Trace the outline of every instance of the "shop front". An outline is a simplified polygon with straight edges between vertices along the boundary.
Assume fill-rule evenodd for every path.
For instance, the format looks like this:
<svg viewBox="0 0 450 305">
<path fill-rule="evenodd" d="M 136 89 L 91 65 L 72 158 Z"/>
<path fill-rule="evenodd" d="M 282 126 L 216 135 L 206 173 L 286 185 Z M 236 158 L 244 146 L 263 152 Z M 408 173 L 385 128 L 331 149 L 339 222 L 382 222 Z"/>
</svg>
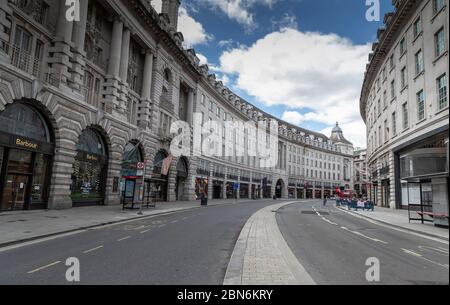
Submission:
<svg viewBox="0 0 450 305">
<path fill-rule="evenodd" d="M 314 185 L 315 185 L 314 198 L 317 199 L 321 199 L 322 197 L 322 184 L 319 182 L 315 182 Z"/>
<path fill-rule="evenodd" d="M 224 182 L 219 180 L 213 180 L 213 199 L 223 199 L 223 186 Z"/>
<path fill-rule="evenodd" d="M 162 175 L 162 169 L 164 160 L 169 156 L 164 150 L 159 150 L 155 156 L 153 162 L 153 170 L 152 174 L 150 178 L 150 183 L 149 187 L 151 190 L 151 195 L 155 202 L 166 202 L 168 198 L 167 194 L 168 190 L 168 175 Z"/>
<path fill-rule="evenodd" d="M 313 199 L 313 186 L 311 182 L 307 181 L 305 183 L 306 195 L 306 199 Z"/>
<path fill-rule="evenodd" d="M 236 195 L 235 187 L 235 183 L 238 183 L 236 182 L 227 182 L 226 185 L 226 198 L 229 199 L 235 199 L 237 194 Z"/>
<path fill-rule="evenodd" d="M 297 190 L 297 199 L 303 199 L 304 197 L 304 187 L 298 187 Z"/>
<path fill-rule="evenodd" d="M 106 178 L 108 162 L 107 151 L 103 138 L 98 131 L 93 128 L 87 128 L 82 133 L 76 146 L 77 154 L 74 161 L 72 177 L 71 192 L 72 203 L 73 207 L 97 205 L 103 205 L 104 203 Z"/>
<path fill-rule="evenodd" d="M 249 198 L 249 184 L 246 184 L 242 183 L 241 182 L 239 191 L 240 197 L 240 198 L 245 199 L 245 198 Z"/>
<path fill-rule="evenodd" d="M 52 132 L 43 115 L 36 109 L 25 103 L 16 102 L 16 103 L 8 105 L 4 111 L 0 113 L 0 211 L 22 210 L 35 209 L 43 209 L 47 208 L 52 161 L 54 148 Z"/>
</svg>

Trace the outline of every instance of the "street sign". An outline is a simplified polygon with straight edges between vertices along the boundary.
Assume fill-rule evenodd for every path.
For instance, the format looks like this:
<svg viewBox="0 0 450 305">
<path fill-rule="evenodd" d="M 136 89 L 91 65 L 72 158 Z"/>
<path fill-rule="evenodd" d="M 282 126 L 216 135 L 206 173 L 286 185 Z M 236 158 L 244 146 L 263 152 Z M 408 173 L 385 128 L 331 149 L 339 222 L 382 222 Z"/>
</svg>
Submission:
<svg viewBox="0 0 450 305">
<path fill-rule="evenodd" d="M 143 170 L 145 167 L 145 163 L 143 162 L 138 162 L 137 165 L 137 169 L 139 170 Z"/>
</svg>

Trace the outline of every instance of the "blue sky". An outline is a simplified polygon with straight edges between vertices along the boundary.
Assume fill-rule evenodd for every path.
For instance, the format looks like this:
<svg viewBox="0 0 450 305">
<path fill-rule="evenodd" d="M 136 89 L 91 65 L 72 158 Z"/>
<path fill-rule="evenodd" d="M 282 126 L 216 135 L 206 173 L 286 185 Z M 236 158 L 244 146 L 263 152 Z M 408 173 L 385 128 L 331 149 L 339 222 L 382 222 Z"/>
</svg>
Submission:
<svg viewBox="0 0 450 305">
<path fill-rule="evenodd" d="M 357 146 L 365 146 L 365 126 L 359 115 L 359 96 L 364 71 L 371 43 L 376 39 L 376 31 L 382 24 L 384 14 L 392 9 L 390 0 L 380 0 L 380 22 L 368 22 L 365 17 L 368 7 L 365 0 L 183 0 L 180 12 L 179 31 L 183 32 L 187 47 L 194 47 L 200 59 L 210 65 L 210 71 L 215 73 L 229 87 L 236 93 L 249 102 L 276 116 L 302 127 L 322 132 L 328 135 L 335 122 L 339 121 L 347 138 Z"/>
</svg>

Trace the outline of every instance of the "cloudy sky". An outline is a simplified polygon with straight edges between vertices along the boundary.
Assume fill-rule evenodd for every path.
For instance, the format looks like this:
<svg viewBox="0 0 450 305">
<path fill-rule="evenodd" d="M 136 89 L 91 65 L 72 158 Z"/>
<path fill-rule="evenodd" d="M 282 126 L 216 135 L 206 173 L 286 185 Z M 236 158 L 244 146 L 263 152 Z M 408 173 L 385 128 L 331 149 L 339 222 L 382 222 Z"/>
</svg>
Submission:
<svg viewBox="0 0 450 305">
<path fill-rule="evenodd" d="M 367 58 L 378 27 L 382 26 L 382 16 L 380 22 L 368 22 L 365 17 L 368 7 L 365 0 L 183 0 L 179 15 L 179 29 L 185 38 L 185 47 L 194 47 L 202 63 L 208 63 L 212 72 L 236 93 L 251 103 L 276 116 L 301 127 L 321 132 L 328 136 L 337 121 L 344 130 L 344 135 L 358 147 L 366 147 L 365 126 L 359 114 L 359 97 Z M 381 16 L 392 10 L 391 1 L 381 0 Z M 159 12 L 162 0 L 153 0 L 152 3 Z"/>
</svg>

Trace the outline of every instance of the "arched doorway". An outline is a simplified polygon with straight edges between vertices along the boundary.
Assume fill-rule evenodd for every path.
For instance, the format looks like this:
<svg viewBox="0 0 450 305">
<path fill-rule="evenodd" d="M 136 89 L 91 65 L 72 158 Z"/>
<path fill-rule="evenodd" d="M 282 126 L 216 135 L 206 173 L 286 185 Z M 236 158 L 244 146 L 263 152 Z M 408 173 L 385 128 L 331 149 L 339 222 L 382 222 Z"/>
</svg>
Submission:
<svg viewBox="0 0 450 305">
<path fill-rule="evenodd" d="M 122 165 L 121 173 L 122 181 L 122 189 L 121 187 L 122 194 L 121 194 L 123 202 L 122 203 L 126 204 L 130 203 L 132 204 L 139 200 L 139 189 L 142 184 L 142 174 L 138 174 L 138 164 L 144 160 L 142 150 L 138 141 L 131 141 L 126 144 L 124 149 Z"/>
<path fill-rule="evenodd" d="M 48 200 L 51 171 L 51 165 L 54 152 L 54 146 L 53 131 L 44 116 L 36 109 L 33 106 L 23 102 L 17 102 L 8 105 L 4 111 L 0 113 L 0 210 L 14 210 L 46 208 Z"/>
<path fill-rule="evenodd" d="M 79 206 L 100 205 L 104 203 L 105 189 L 108 161 L 108 157 L 107 148 L 105 142 L 100 134 L 96 129 L 89 127 L 83 131 L 76 146 L 77 152 L 73 166 L 72 182 L 71 187 L 71 196 L 74 207 Z"/>
<path fill-rule="evenodd" d="M 151 194 L 155 201 L 167 201 L 168 183 L 168 175 L 162 175 L 161 170 L 162 172 L 163 162 L 169 156 L 165 150 L 159 150 L 156 154 L 154 158 L 153 165 L 153 173 L 152 173 L 150 189 L 152 194 Z"/>
<path fill-rule="evenodd" d="M 284 193 L 285 185 L 283 180 L 281 179 L 280 178 L 277 182 L 276 186 L 275 191 L 276 198 L 282 198 L 284 197 Z"/>
<path fill-rule="evenodd" d="M 181 157 L 178 161 L 177 166 L 177 174 L 175 190 L 176 194 L 176 200 L 178 201 L 183 200 L 187 200 L 190 198 L 187 198 L 186 193 L 186 184 L 185 184 L 188 177 L 189 169 L 188 162 L 186 158 L 185 157 Z"/>
</svg>

